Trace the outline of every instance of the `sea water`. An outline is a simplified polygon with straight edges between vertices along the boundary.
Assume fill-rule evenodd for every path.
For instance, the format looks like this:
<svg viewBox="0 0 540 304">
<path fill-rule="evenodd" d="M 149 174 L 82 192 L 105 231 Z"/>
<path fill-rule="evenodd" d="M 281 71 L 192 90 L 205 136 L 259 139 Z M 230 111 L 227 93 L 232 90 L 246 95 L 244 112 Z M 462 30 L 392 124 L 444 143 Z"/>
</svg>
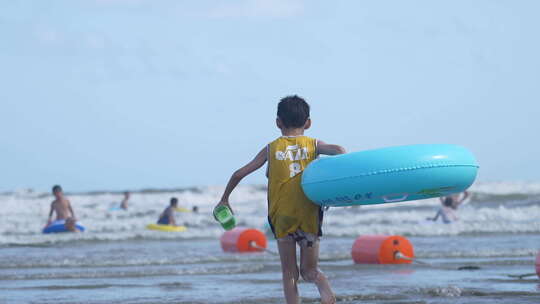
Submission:
<svg viewBox="0 0 540 304">
<path fill-rule="evenodd" d="M 219 242 L 223 230 L 211 214 L 223 191 L 223 187 L 197 187 L 195 188 L 132 193 L 128 211 L 109 211 L 110 207 L 121 200 L 123 194 L 107 192 L 68 194 L 77 216 L 88 230 L 82 233 L 44 235 L 40 233 L 46 221 L 52 197 L 48 194 L 23 190 L 0 194 L 2 213 L 0 224 L 0 303 L 283 303 L 279 257 L 267 252 L 252 254 L 231 254 L 222 252 Z M 540 183 L 483 183 L 472 186 L 472 200 L 457 211 L 459 221 L 451 224 L 429 223 L 424 219 L 434 215 L 440 203 L 436 199 L 384 205 L 332 208 L 325 213 L 320 266 L 329 279 L 341 303 L 540 303 L 540 282 L 536 276 L 518 280 L 507 275 L 534 272 L 534 259 L 540 247 Z M 355 238 L 367 234 L 398 234 L 407 237 L 414 246 L 416 258 L 430 265 L 354 265 L 349 254 Z M 239 225 L 265 230 L 266 224 L 266 189 L 262 186 L 240 186 L 231 197 L 231 204 Z M 177 233 L 146 230 L 145 226 L 156 221 L 172 196 L 178 197 L 180 206 L 189 209 L 198 205 L 199 213 L 181 212 L 176 214 L 177 223 L 188 226 L 188 231 Z M 301 281 L 299 288 L 304 303 L 318 303 L 317 291 L 314 285 Z M 273 237 L 269 235 L 269 250 L 277 251 Z M 457 270 L 463 266 L 475 266 L 478 270 Z"/>
</svg>

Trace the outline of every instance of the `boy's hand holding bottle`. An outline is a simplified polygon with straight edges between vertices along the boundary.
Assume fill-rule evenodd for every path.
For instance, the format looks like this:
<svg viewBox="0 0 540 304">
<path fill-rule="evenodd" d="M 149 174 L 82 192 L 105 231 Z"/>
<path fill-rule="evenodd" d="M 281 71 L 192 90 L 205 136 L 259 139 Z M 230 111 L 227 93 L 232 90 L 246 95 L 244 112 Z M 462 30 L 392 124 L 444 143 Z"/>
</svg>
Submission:
<svg viewBox="0 0 540 304">
<path fill-rule="evenodd" d="M 214 218 L 218 221 L 225 230 L 229 230 L 233 229 L 236 225 L 236 221 L 232 211 L 228 202 L 221 200 L 216 206 L 213 211 Z"/>
</svg>

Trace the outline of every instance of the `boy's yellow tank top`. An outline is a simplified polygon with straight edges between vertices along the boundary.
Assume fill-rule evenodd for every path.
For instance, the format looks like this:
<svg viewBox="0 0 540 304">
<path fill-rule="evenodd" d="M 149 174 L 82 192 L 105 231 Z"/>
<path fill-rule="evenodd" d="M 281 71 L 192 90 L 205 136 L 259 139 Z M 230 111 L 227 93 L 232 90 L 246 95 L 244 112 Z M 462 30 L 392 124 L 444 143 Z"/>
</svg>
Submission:
<svg viewBox="0 0 540 304">
<path fill-rule="evenodd" d="M 301 187 L 301 181 L 302 173 L 306 166 L 317 157 L 316 139 L 305 136 L 299 136 L 291 137 L 283 136 L 271 142 L 268 146 L 268 186 L 269 220 L 276 238 L 281 238 L 286 236 L 299 230 L 317 235 L 321 235 L 320 225 L 322 220 L 322 212 L 319 206 L 311 202 L 305 195 Z"/>
</svg>

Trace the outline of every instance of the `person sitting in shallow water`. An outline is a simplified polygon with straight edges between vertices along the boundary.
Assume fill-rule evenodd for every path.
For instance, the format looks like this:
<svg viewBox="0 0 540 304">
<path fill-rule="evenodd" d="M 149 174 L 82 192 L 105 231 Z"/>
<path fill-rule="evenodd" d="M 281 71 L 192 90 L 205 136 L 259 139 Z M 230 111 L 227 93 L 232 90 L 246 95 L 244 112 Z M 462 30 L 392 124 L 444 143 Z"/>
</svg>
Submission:
<svg viewBox="0 0 540 304">
<path fill-rule="evenodd" d="M 446 224 L 459 220 L 455 212 L 462 203 L 469 197 L 469 192 L 465 191 L 460 199 L 460 194 L 449 196 L 443 197 L 439 197 L 442 205 L 436 213 L 435 217 L 431 218 L 427 218 L 428 220 L 437 221 L 440 216 L 442 220 Z"/>
<path fill-rule="evenodd" d="M 70 202 L 64 195 L 62 189 L 60 185 L 56 185 L 52 187 L 52 192 L 55 198 L 55 199 L 51 204 L 49 215 L 47 222 L 46 227 L 57 222 L 63 221 L 67 222 L 70 218 L 76 223 L 76 218 Z M 55 222 L 51 221 L 54 213 L 56 213 L 56 218 Z"/>
<path fill-rule="evenodd" d="M 175 211 L 178 205 L 178 200 L 176 197 L 172 197 L 170 201 L 170 205 L 162 212 L 158 220 L 157 224 L 166 225 L 171 225 L 175 226 L 177 225 L 175 219 L 174 214 L 175 216 Z"/>
</svg>

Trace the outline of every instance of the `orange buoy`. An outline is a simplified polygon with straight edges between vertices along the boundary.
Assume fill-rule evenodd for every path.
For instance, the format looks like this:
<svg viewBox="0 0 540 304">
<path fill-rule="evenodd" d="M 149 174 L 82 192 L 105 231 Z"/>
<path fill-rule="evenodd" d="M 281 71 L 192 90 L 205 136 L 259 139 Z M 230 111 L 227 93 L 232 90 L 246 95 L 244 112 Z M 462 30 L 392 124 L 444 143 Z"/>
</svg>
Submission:
<svg viewBox="0 0 540 304">
<path fill-rule="evenodd" d="M 538 276 L 539 279 L 540 277 L 540 251 L 538 251 L 538 254 L 536 256 L 536 273 Z"/>
<path fill-rule="evenodd" d="M 413 247 L 409 240 L 401 236 L 371 235 L 365 235 L 357 238 L 352 247 L 352 258 L 356 264 L 402 264 L 411 263 L 414 256 L 414 252 Z M 398 252 L 403 257 L 399 257 Z"/>
<path fill-rule="evenodd" d="M 263 232 L 256 229 L 237 227 L 233 229 L 228 231 L 227 231 L 222 235 L 220 240 L 222 249 L 226 252 L 257 252 L 264 251 L 267 247 L 267 239 Z"/>
</svg>

